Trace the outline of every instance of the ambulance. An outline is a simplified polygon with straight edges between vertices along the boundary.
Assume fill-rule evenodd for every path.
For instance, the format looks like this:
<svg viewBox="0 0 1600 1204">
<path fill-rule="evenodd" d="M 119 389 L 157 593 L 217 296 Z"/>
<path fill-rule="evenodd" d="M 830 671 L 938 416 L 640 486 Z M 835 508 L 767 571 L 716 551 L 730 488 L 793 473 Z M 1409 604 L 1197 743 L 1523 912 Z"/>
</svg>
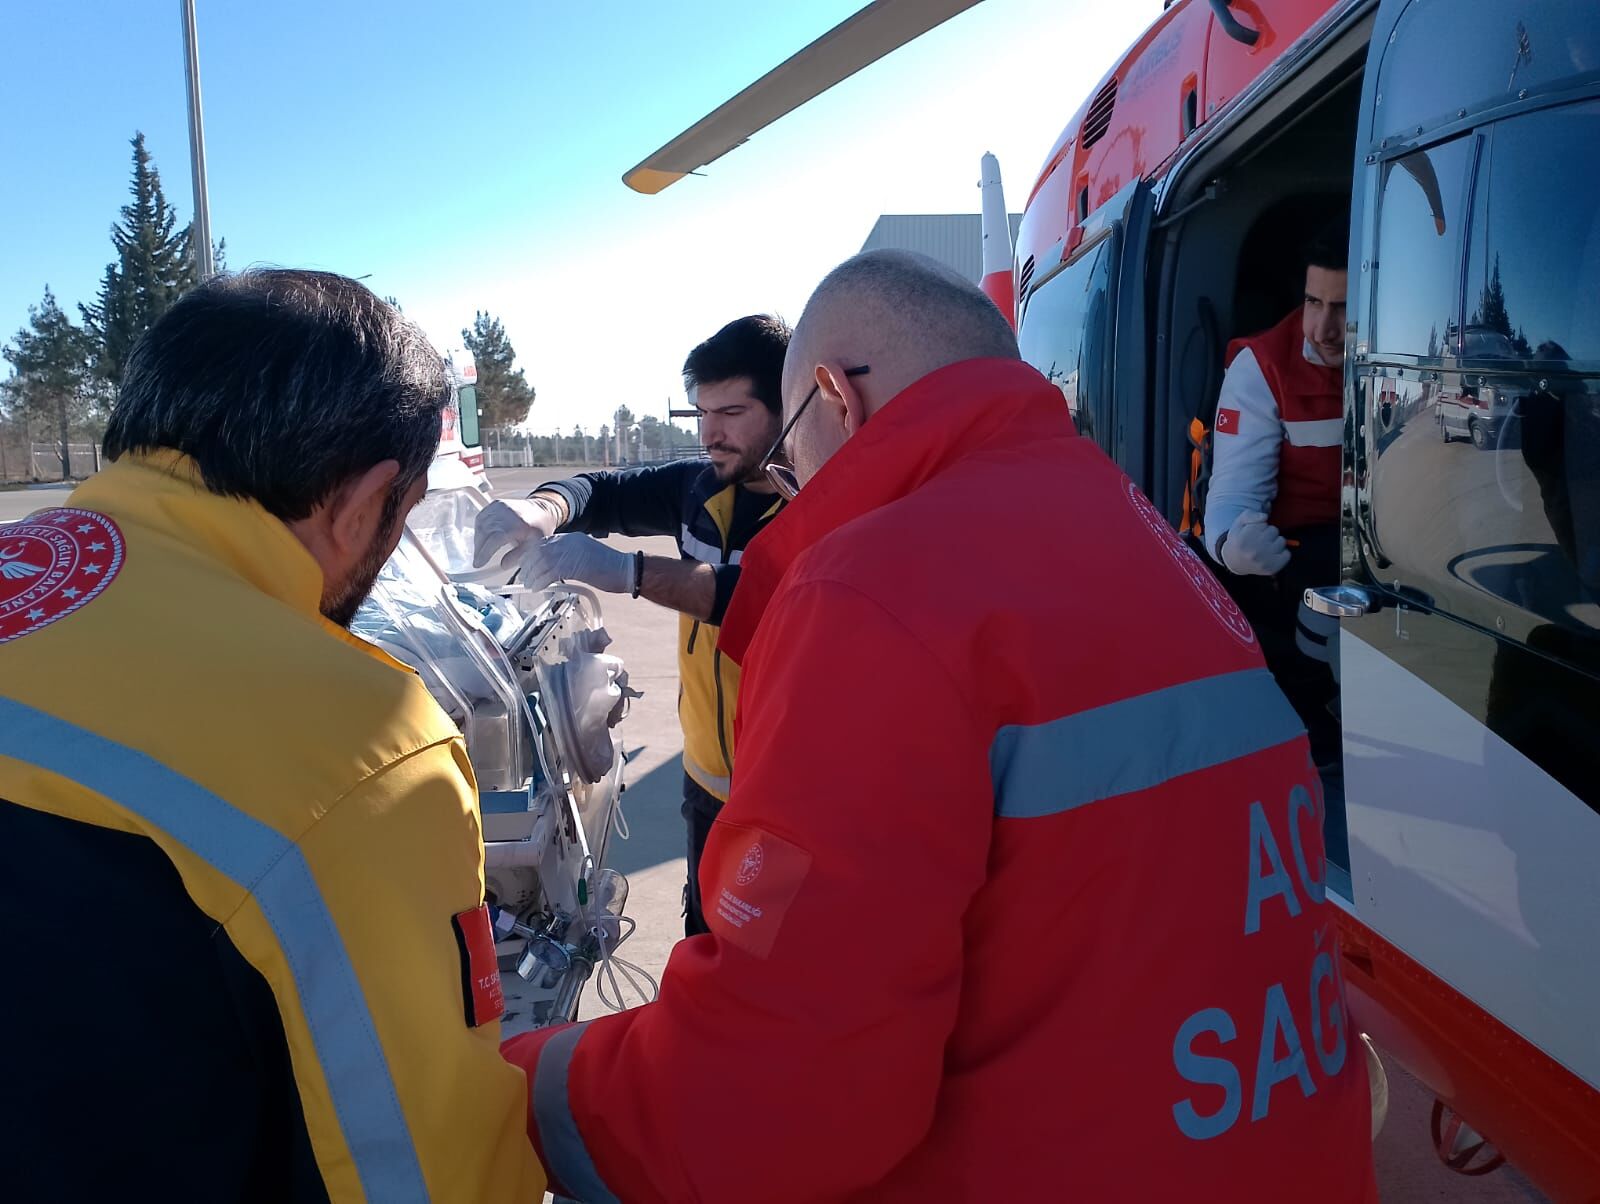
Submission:
<svg viewBox="0 0 1600 1204">
<path fill-rule="evenodd" d="M 474 487 L 487 494 L 489 487 L 481 438 L 477 392 L 477 367 L 472 353 L 464 348 L 453 348 L 444 355 L 453 395 L 442 416 L 441 441 L 429 474 L 429 489 Z"/>
</svg>

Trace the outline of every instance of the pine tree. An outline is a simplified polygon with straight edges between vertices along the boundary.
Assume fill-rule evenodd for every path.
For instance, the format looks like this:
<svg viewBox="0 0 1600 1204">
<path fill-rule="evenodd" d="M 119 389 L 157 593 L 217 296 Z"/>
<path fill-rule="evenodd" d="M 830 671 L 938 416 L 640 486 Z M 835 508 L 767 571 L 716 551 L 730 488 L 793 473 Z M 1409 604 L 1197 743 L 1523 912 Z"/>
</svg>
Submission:
<svg viewBox="0 0 1600 1204">
<path fill-rule="evenodd" d="M 641 444 L 644 449 L 651 452 L 660 452 L 666 450 L 671 440 L 667 425 L 652 415 L 646 415 L 639 420 Z"/>
<path fill-rule="evenodd" d="M 477 311 L 471 328 L 461 331 L 465 346 L 473 354 L 477 369 L 477 394 L 484 428 L 515 426 L 527 419 L 536 395 L 535 389 L 527 383 L 523 370 L 514 367 L 516 354 L 499 320 L 482 311 Z"/>
<path fill-rule="evenodd" d="M 1489 282 L 1481 291 L 1478 306 L 1472 317 L 1472 323 L 1510 338 L 1512 331 L 1501 274 L 1500 261 L 1497 253 Z"/>
<path fill-rule="evenodd" d="M 192 227 L 178 228 L 176 211 L 165 197 L 158 172 L 145 145 L 144 134 L 136 133 L 133 139 L 132 201 L 122 207 L 120 221 L 112 226 L 111 235 L 117 258 L 106 268 L 95 305 L 80 307 L 85 328 L 96 345 L 94 367 L 96 376 L 114 391 L 134 344 L 197 278 L 191 252 Z M 215 248 L 219 264 L 225 252 L 225 240 Z"/>
<path fill-rule="evenodd" d="M 12 364 L 15 374 L 7 392 L 11 401 L 25 416 L 50 422 L 58 435 L 63 481 L 71 476 L 70 445 L 72 429 L 88 419 L 93 401 L 91 374 L 92 340 L 62 311 L 47 284 L 41 305 L 29 307 L 29 321 L 3 349 L 3 356 Z"/>
</svg>

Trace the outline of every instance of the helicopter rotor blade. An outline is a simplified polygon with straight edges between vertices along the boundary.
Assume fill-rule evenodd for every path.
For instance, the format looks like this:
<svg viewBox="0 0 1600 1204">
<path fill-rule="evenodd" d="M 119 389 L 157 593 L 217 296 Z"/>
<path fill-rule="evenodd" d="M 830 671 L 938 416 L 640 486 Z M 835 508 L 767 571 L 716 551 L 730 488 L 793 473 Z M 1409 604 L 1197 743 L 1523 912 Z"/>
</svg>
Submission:
<svg viewBox="0 0 1600 1204">
<path fill-rule="evenodd" d="M 622 177 L 629 188 L 653 195 L 747 141 L 752 135 L 867 66 L 981 1 L 977 0 L 874 0 L 654 152 Z"/>
</svg>

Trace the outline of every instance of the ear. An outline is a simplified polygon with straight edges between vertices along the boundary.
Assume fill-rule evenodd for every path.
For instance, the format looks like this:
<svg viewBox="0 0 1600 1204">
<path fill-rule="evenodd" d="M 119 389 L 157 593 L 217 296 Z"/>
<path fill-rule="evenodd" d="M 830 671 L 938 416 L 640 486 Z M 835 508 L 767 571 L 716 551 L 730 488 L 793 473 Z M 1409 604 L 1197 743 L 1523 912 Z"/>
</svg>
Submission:
<svg viewBox="0 0 1600 1204">
<path fill-rule="evenodd" d="M 865 423 L 868 416 L 866 405 L 852 378 L 846 376 L 843 364 L 837 361 L 824 361 L 815 367 L 815 380 L 819 389 L 820 399 L 826 404 L 842 410 L 842 423 L 847 435 L 854 435 Z"/>
<path fill-rule="evenodd" d="M 399 462 L 385 459 L 338 489 L 326 505 L 326 533 L 334 548 L 345 556 L 357 558 L 365 554 L 379 534 L 385 504 L 400 470 Z"/>
</svg>

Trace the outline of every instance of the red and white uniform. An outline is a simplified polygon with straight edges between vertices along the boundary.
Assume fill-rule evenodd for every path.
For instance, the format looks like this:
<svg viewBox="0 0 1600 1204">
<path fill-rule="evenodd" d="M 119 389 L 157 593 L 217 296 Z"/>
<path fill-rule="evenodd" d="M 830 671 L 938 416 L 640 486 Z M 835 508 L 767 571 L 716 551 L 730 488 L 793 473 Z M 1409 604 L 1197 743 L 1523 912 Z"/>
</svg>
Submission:
<svg viewBox="0 0 1600 1204">
<path fill-rule="evenodd" d="M 1369 1095 L 1361 1044 L 1349 1023 L 1330 906 L 1324 899 L 1320 793 L 1301 724 L 1265 670 L 1252 630 L 1210 573 L 1098 447 L 1075 435 L 1057 389 L 1018 361 L 971 360 L 924 376 L 873 417 L 748 548 L 720 644 L 744 664 L 737 773 L 701 865 L 709 932 L 674 948 L 656 1003 L 579 1025 L 514 1037 L 504 1052 L 530 1073 L 530 1132 L 558 1187 L 590 1204 L 820 1204 L 1046 1200 L 1354 1204 L 1373 1201 Z"/>
<path fill-rule="evenodd" d="M 1229 344 L 1228 367 L 1220 390 L 1215 428 L 1212 475 L 1204 515 L 1204 542 L 1213 559 L 1217 557 L 1217 543 L 1244 511 L 1262 511 L 1280 531 L 1338 521 L 1343 420 L 1342 369 L 1326 365 L 1303 334 L 1302 311 L 1298 308 L 1270 330 Z"/>
</svg>

